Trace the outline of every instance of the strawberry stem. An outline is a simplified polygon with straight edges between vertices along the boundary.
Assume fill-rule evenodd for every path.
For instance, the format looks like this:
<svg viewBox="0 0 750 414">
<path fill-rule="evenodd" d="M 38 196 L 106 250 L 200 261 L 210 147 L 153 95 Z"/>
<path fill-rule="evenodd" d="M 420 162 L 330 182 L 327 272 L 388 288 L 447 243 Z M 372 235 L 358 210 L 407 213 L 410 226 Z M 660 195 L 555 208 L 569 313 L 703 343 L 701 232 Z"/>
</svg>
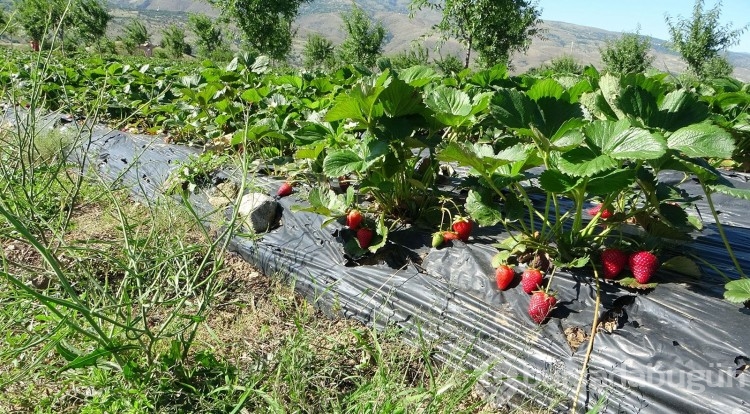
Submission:
<svg viewBox="0 0 750 414">
<path fill-rule="evenodd" d="M 716 224 L 718 231 L 728 253 L 739 274 L 743 278 L 747 278 L 747 276 L 742 269 L 733 251 L 725 233 L 723 226 L 720 221 L 716 210 L 711 197 L 711 191 L 705 184 L 702 179 L 700 183 L 703 190 L 706 196 L 706 199 Z"/>
<path fill-rule="evenodd" d="M 544 291 L 547 295 L 551 286 L 552 281 L 554 278 L 557 268 L 558 267 L 553 265 L 551 275 L 550 273 L 550 277 L 545 287 Z"/>
<path fill-rule="evenodd" d="M 594 278 L 596 285 L 596 300 L 594 314 L 592 323 L 592 327 L 586 353 L 579 377 L 574 399 L 571 410 L 571 413 L 576 413 L 577 404 L 587 368 L 589 363 L 593 348 L 595 336 L 597 332 L 597 328 L 599 321 L 599 309 L 601 302 L 601 294 L 600 283 L 596 267 L 592 261 L 591 265 L 594 272 Z"/>
</svg>

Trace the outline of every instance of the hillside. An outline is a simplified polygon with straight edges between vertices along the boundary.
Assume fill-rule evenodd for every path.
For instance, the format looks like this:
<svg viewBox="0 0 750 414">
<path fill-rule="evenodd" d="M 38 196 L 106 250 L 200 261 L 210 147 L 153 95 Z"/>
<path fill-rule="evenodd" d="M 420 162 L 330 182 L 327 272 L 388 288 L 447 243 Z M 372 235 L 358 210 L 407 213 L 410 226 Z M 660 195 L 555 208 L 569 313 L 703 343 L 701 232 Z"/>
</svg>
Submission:
<svg viewBox="0 0 750 414">
<path fill-rule="evenodd" d="M 527 53 L 514 55 L 512 61 L 515 72 L 523 72 L 565 54 L 570 55 L 582 63 L 600 66 L 599 48 L 608 40 L 617 38 L 621 33 L 598 28 L 581 26 L 563 22 L 547 21 L 543 24 L 546 31 L 543 39 L 535 39 Z M 430 30 L 440 17 L 437 13 L 423 12 L 413 19 L 408 18 L 408 0 L 358 0 L 358 4 L 384 23 L 390 33 L 385 51 L 391 53 L 408 49 L 411 42 L 417 40 L 431 47 L 438 39 Z M 155 41 L 159 41 L 161 28 L 170 23 L 185 24 L 188 13 L 204 13 L 215 16 L 220 13 L 204 1 L 166 0 L 108 0 L 116 17 L 113 27 L 115 33 L 129 18 L 138 18 L 145 22 L 152 32 Z M 345 38 L 341 26 L 340 13 L 349 9 L 352 0 L 317 0 L 301 8 L 298 20 L 298 38 L 295 49 L 298 54 L 303 41 L 309 33 L 321 33 L 337 44 Z M 667 40 L 652 38 L 655 68 L 663 71 L 682 72 L 685 68 L 678 55 L 665 47 Z M 728 57 L 735 67 L 734 76 L 746 81 L 750 80 L 750 53 L 728 53 Z M 464 54 L 463 48 L 454 42 L 449 42 L 444 46 L 443 53 Z"/>
</svg>

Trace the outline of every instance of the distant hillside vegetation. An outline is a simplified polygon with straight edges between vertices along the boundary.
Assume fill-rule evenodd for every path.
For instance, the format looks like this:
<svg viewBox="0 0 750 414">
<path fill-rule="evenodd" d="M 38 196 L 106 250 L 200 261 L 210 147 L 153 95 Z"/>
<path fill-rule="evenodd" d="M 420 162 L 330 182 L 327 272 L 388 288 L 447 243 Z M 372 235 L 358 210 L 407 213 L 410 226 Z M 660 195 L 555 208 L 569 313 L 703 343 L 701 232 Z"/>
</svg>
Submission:
<svg viewBox="0 0 750 414">
<path fill-rule="evenodd" d="M 535 39 L 527 53 L 513 56 L 512 63 L 516 72 L 523 72 L 548 62 L 557 56 L 570 55 L 581 63 L 601 66 L 599 50 L 607 40 L 617 38 L 622 33 L 556 21 L 547 21 L 543 24 L 546 31 L 543 39 Z M 430 30 L 440 17 L 437 13 L 421 13 L 413 19 L 408 18 L 408 0 L 357 0 L 358 4 L 384 23 L 390 32 L 385 51 L 390 53 L 408 49 L 412 41 L 419 41 L 431 47 L 439 40 Z M 204 13 L 215 17 L 220 12 L 203 1 L 177 0 L 108 0 L 116 16 L 115 25 L 122 25 L 129 18 L 140 18 L 149 26 L 154 28 L 155 40 L 159 38 L 158 33 L 167 22 L 185 25 L 188 13 Z M 300 12 L 296 53 L 298 54 L 307 35 L 311 33 L 323 34 L 337 44 L 343 41 L 344 34 L 341 28 L 340 12 L 349 10 L 352 0 L 317 0 L 302 7 Z M 652 38 L 654 65 L 660 70 L 676 73 L 684 71 L 685 67 L 678 55 L 665 47 L 668 41 Z M 735 67 L 734 77 L 750 82 L 750 53 L 729 53 L 729 59 Z M 454 42 L 449 42 L 444 46 L 443 53 L 464 54 L 463 48 Z M 118 27 L 113 27 L 113 32 L 119 32 Z"/>
</svg>

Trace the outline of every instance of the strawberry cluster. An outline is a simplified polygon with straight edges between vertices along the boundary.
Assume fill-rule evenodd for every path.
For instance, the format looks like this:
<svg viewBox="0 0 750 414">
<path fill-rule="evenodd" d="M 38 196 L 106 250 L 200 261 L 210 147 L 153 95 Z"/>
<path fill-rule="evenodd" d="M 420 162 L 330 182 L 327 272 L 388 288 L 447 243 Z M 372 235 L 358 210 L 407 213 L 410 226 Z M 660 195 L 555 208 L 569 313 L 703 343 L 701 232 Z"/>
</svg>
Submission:
<svg viewBox="0 0 750 414">
<path fill-rule="evenodd" d="M 605 279 L 610 280 L 616 278 L 625 268 L 627 263 L 636 281 L 641 284 L 648 284 L 655 273 L 659 266 L 659 261 L 656 255 L 649 251 L 643 250 L 634 252 L 629 255 L 622 250 L 617 248 L 608 248 L 601 252 L 600 257 Z"/>
</svg>

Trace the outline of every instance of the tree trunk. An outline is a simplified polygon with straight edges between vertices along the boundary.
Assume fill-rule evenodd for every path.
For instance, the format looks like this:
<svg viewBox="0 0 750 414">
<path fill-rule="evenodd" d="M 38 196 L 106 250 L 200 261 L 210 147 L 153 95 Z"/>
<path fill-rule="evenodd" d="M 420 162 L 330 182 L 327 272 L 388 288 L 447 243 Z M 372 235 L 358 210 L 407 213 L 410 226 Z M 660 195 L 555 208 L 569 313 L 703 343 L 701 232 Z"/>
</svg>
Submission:
<svg viewBox="0 0 750 414">
<path fill-rule="evenodd" d="M 467 45 L 467 53 L 466 55 L 464 67 L 465 69 L 469 67 L 471 55 L 472 45 L 472 39 L 471 36 L 468 40 Z"/>
</svg>

